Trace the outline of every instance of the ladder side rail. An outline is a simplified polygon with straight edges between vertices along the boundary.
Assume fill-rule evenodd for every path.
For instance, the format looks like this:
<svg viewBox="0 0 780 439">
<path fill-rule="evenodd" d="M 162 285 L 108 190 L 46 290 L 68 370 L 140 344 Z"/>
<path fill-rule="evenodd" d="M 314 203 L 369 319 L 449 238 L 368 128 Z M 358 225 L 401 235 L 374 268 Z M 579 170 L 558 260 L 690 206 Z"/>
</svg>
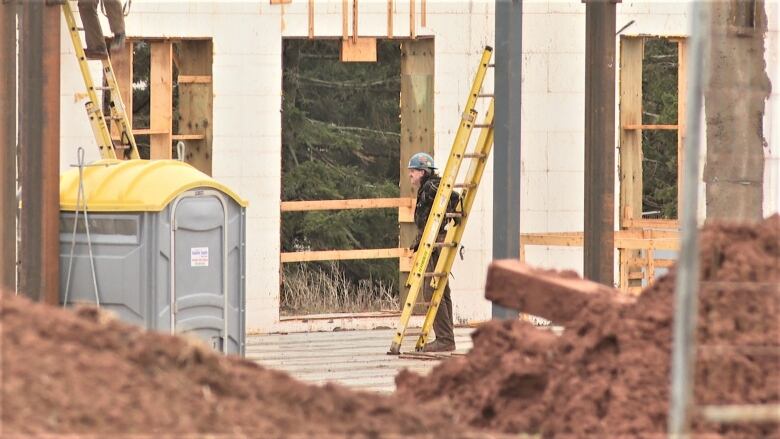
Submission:
<svg viewBox="0 0 780 439">
<path fill-rule="evenodd" d="M 483 128 L 478 139 L 476 152 L 485 154 L 484 158 L 478 159 L 470 164 L 466 181 L 477 185 L 472 188 L 464 188 L 461 203 L 462 216 L 459 223 L 450 228 L 445 239 L 446 243 L 456 243 L 454 247 L 447 246 L 442 248 L 434 272 L 450 273 L 462 239 L 471 209 L 475 201 L 478 189 L 493 146 L 494 135 L 493 126 L 493 100 L 486 115 L 486 124 L 489 128 Z M 434 277 L 431 281 L 431 285 L 434 289 L 430 304 L 423 323 L 422 329 L 415 347 L 419 351 L 424 347 L 433 325 L 445 289 L 448 283 L 448 277 Z"/>
<path fill-rule="evenodd" d="M 89 102 L 85 106 L 98 145 L 101 158 L 106 159 L 116 159 L 116 155 L 105 118 L 102 111 L 99 107 L 93 79 L 86 61 L 86 55 L 79 34 L 72 7 L 68 1 L 62 3 L 62 9 L 81 72 L 85 85 Z"/>
<path fill-rule="evenodd" d="M 120 144 L 129 145 L 131 151 L 131 159 L 140 159 L 140 157 L 132 130 L 130 121 L 126 111 L 126 107 L 123 102 L 116 77 L 110 59 L 106 58 L 103 62 L 103 71 L 111 91 L 110 96 L 110 107 L 113 118 L 118 124 L 118 130 L 120 134 Z"/>
</svg>

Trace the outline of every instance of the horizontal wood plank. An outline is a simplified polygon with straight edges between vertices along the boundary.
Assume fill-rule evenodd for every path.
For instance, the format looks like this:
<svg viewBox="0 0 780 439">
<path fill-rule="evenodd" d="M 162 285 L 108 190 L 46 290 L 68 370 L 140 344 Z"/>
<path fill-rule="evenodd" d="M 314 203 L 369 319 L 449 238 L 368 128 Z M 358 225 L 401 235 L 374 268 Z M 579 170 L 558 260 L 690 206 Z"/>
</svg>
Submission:
<svg viewBox="0 0 780 439">
<path fill-rule="evenodd" d="M 674 125 L 670 124 L 629 124 L 622 127 L 625 130 L 676 130 L 680 127 L 674 123 Z"/>
<path fill-rule="evenodd" d="M 414 198 L 377 198 L 373 199 L 357 199 L 335 200 L 286 201 L 281 203 L 281 212 L 308 211 L 331 210 L 361 209 L 380 208 L 410 208 L 414 202 Z"/>
<path fill-rule="evenodd" d="M 205 139 L 206 136 L 203 134 L 174 134 L 172 137 L 173 140 L 201 140 Z"/>
<path fill-rule="evenodd" d="M 339 260 L 374 259 L 410 258 L 412 253 L 411 250 L 404 248 L 390 248 L 388 249 L 376 249 L 342 250 L 311 251 L 293 252 L 285 252 L 281 253 L 281 263 Z"/>
<path fill-rule="evenodd" d="M 179 84 L 208 84 L 212 82 L 212 76 L 208 75 L 179 75 L 177 79 Z"/>
</svg>

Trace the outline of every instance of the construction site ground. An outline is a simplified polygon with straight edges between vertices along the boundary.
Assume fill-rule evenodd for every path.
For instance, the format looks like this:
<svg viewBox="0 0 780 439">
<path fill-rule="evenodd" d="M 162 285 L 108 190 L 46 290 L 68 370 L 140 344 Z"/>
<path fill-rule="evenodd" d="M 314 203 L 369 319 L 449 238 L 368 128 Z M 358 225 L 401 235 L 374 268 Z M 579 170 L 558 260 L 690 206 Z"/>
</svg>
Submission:
<svg viewBox="0 0 780 439">
<path fill-rule="evenodd" d="M 246 358 L 261 365 L 286 372 L 299 380 L 313 384 L 338 383 L 354 389 L 390 393 L 395 390 L 395 377 L 399 371 L 405 369 L 425 375 L 442 360 L 433 355 L 408 359 L 407 355 L 395 356 L 385 354 L 393 337 L 393 330 L 389 329 L 376 330 L 338 331 L 307 333 L 273 334 L 249 336 L 247 340 Z M 453 356 L 463 355 L 472 348 L 471 334 L 474 328 L 455 328 L 455 333 L 457 349 Z M 417 336 L 405 337 L 402 352 L 413 352 Z M 442 358 L 448 358 L 448 354 L 437 355 Z M 411 327 L 410 331 L 418 331 Z"/>
</svg>

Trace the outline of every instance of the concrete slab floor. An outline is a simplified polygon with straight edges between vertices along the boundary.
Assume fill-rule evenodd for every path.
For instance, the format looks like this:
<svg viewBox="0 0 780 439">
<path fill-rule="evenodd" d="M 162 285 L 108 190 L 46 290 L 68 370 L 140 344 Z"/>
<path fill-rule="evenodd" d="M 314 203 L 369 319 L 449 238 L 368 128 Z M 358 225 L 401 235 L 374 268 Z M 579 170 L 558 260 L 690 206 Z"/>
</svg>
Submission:
<svg viewBox="0 0 780 439">
<path fill-rule="evenodd" d="M 394 378 L 399 371 L 407 369 L 424 374 L 429 372 L 441 360 L 404 359 L 386 354 L 392 340 L 394 330 L 371 330 L 253 335 L 247 337 L 246 358 L 267 367 L 287 372 L 301 381 L 316 384 L 334 382 L 360 390 L 374 391 L 382 393 L 392 393 L 395 389 Z M 470 335 L 474 328 L 455 328 L 457 353 L 465 353 L 473 347 Z M 413 351 L 417 336 L 407 336 L 402 346 L 402 352 Z M 414 328 L 409 332 L 418 332 Z"/>
</svg>

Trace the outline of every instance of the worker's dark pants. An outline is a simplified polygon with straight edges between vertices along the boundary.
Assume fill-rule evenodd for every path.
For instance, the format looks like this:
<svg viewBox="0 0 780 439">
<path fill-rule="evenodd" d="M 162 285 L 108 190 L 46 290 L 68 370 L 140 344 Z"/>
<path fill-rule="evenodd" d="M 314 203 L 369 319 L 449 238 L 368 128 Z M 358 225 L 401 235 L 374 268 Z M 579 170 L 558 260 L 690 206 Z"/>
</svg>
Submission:
<svg viewBox="0 0 780 439">
<path fill-rule="evenodd" d="M 99 20 L 98 13 L 99 0 L 78 0 L 78 6 L 83 26 L 85 30 L 86 46 L 92 50 L 105 50 L 106 46 L 104 37 Z M 124 17 L 120 0 L 102 0 L 105 8 L 111 30 L 114 35 L 125 32 Z"/>
<path fill-rule="evenodd" d="M 436 336 L 436 340 L 442 343 L 454 343 L 453 320 L 453 313 L 449 282 L 446 287 L 435 318 L 433 328 Z M 430 302 L 432 298 L 434 290 L 430 284 L 430 278 L 426 278 L 423 284 L 423 294 L 426 302 Z M 429 261 L 427 271 L 434 272 L 440 252 L 437 248 L 433 253 Z"/>
</svg>

